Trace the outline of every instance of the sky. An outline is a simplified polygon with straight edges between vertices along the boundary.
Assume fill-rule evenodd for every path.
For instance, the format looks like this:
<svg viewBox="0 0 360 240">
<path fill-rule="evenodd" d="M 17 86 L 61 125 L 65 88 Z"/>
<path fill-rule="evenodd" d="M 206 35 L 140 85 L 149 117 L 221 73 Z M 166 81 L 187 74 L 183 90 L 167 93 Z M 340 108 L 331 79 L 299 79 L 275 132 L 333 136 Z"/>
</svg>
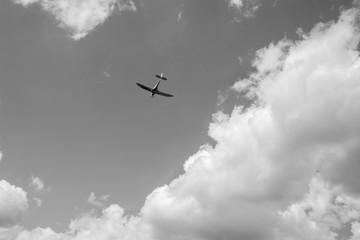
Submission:
<svg viewBox="0 0 360 240">
<path fill-rule="evenodd" d="M 354 240 L 360 239 L 360 104 L 360 62 L 359 55 L 360 33 L 360 0 L 136 0 L 2 0 L 0 7 L 0 240 L 90 240 L 94 239 L 163 240 Z M 153 97 L 134 83 L 140 82 L 151 87 L 158 83 L 154 75 L 162 73 L 169 79 L 160 83 L 159 90 L 175 95 L 174 98 Z"/>
</svg>

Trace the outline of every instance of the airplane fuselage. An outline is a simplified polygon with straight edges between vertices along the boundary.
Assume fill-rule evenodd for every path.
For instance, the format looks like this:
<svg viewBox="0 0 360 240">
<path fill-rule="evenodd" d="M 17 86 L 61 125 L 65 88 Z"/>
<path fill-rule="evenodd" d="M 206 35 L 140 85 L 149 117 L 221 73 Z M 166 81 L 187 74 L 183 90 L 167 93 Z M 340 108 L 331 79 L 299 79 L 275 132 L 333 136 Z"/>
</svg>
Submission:
<svg viewBox="0 0 360 240">
<path fill-rule="evenodd" d="M 152 88 L 151 93 L 152 93 L 151 97 L 154 97 L 155 94 L 158 94 L 158 87 L 160 83 L 161 80 L 159 80 L 157 84 Z"/>
</svg>

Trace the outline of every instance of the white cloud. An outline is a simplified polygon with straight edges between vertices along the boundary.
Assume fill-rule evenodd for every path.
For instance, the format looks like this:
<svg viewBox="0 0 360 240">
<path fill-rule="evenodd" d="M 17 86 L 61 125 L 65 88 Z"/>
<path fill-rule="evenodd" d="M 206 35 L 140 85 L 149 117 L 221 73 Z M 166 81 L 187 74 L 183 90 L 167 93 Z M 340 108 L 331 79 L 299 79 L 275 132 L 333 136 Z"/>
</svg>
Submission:
<svg viewBox="0 0 360 240">
<path fill-rule="evenodd" d="M 34 187 L 34 190 L 39 192 L 40 191 L 44 190 L 45 186 L 43 181 L 38 177 L 36 177 L 32 176 L 30 180 L 29 179 L 30 185 L 33 189 Z"/>
<path fill-rule="evenodd" d="M 292 204 L 285 210 L 278 213 L 281 219 L 281 224 L 277 230 L 278 239 L 299 239 L 334 240 L 339 239 L 341 233 L 347 226 L 347 224 L 351 224 L 354 227 L 352 231 L 355 235 L 358 228 L 356 220 L 360 219 L 360 198 L 355 198 L 342 194 L 341 190 L 331 187 L 323 181 L 319 175 L 310 180 L 309 191 L 303 200 L 297 203 Z"/>
<path fill-rule="evenodd" d="M 52 14 L 59 23 L 59 25 L 68 31 L 73 39 L 78 40 L 84 37 L 91 32 L 98 26 L 104 23 L 107 18 L 117 9 L 120 11 L 135 11 L 136 9 L 135 4 L 130 0 L 12 0 L 16 3 L 25 6 L 37 3 L 46 11 Z"/>
<path fill-rule="evenodd" d="M 234 8 L 238 10 L 244 17 L 255 17 L 255 13 L 258 11 L 261 6 L 261 4 L 259 0 L 227 0 L 229 4 L 229 6 Z"/>
<path fill-rule="evenodd" d="M 359 10 L 344 11 L 337 23 L 319 24 L 308 34 L 304 34 L 302 40 L 295 42 L 283 40 L 258 51 L 253 63 L 256 70 L 239 90 L 251 90 L 256 102 L 249 108 L 235 107 L 231 115 L 218 112 L 209 128 L 209 134 L 216 142 L 215 146 L 205 145 L 184 163 L 184 173 L 169 184 L 155 189 L 148 197 L 138 217 L 126 217 L 122 208 L 114 204 L 104 210 L 99 218 L 92 212 L 72 221 L 68 232 L 58 234 L 49 229 L 36 229 L 30 232 L 24 231 L 17 240 L 42 239 L 81 240 L 85 239 L 194 240 L 232 239 L 263 240 L 332 240 L 338 237 L 348 240 L 358 239 L 360 232 L 359 176 L 360 136 L 360 61 L 357 49 L 360 39 L 358 22 Z M 33 233 L 43 237 L 45 233 L 50 237 L 31 238 Z"/>
<path fill-rule="evenodd" d="M 4 180 L 0 180 L 0 228 L 5 227 L 12 226 L 19 222 L 28 209 L 28 205 L 27 194 L 25 191 L 18 187 L 13 186 Z"/>
<path fill-rule="evenodd" d="M 19 234 L 15 240 L 97 240 L 102 239 L 106 240 L 119 239 L 128 239 L 126 240 L 134 239 L 137 234 L 135 226 L 138 224 L 138 218 L 128 218 L 124 217 L 124 210 L 117 205 L 112 205 L 102 211 L 102 215 L 98 217 L 92 212 L 85 215 L 74 220 L 70 223 L 69 230 L 64 233 L 57 233 L 49 228 L 37 228 L 31 231 L 24 230 Z"/>
<path fill-rule="evenodd" d="M 103 195 L 98 198 L 96 196 L 94 192 L 91 192 L 89 197 L 87 201 L 92 205 L 103 208 L 104 206 L 105 208 L 105 202 L 108 201 L 110 196 L 108 195 Z"/>
<path fill-rule="evenodd" d="M 117 205 L 111 205 L 102 211 L 102 216 L 98 218 L 92 214 L 88 214 L 71 222 L 69 231 L 68 235 L 72 236 L 74 239 L 79 240 L 114 239 L 132 239 L 135 235 L 135 230 L 134 226 L 137 222 L 136 218 L 130 219 L 124 218 L 124 210 Z"/>
<path fill-rule="evenodd" d="M 20 233 L 24 230 L 23 228 L 17 225 L 10 227 L 3 228 L 5 227 L 0 227 L 0 240 L 12 240 L 16 238 L 19 234 Z"/>
<path fill-rule="evenodd" d="M 359 222 L 355 222 L 353 223 L 352 223 L 351 227 L 351 231 L 353 235 L 351 239 L 349 240 L 355 240 L 360 239 L 360 224 Z"/>
<path fill-rule="evenodd" d="M 16 240 L 67 240 L 63 237 L 65 236 L 62 234 L 55 233 L 52 229 L 48 228 L 43 229 L 41 228 L 36 228 L 30 232 L 26 230 L 21 231 L 16 238 L 13 239 Z"/>
</svg>

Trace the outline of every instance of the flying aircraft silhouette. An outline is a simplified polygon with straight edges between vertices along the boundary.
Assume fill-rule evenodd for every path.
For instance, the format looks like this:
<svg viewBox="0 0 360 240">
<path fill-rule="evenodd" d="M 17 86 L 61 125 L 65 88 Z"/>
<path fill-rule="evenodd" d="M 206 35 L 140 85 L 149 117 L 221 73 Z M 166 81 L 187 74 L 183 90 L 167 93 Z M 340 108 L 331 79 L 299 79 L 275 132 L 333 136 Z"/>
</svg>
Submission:
<svg viewBox="0 0 360 240">
<path fill-rule="evenodd" d="M 167 97 L 173 97 L 173 95 L 159 91 L 158 89 L 159 83 L 160 85 L 161 80 L 166 80 L 168 79 L 163 76 L 163 73 L 159 74 L 161 75 L 155 75 L 156 77 L 160 79 L 156 85 L 152 88 L 149 87 L 137 82 L 136 83 L 138 86 L 150 92 L 151 92 L 151 97 L 154 97 L 155 93 L 156 94 Z"/>
</svg>

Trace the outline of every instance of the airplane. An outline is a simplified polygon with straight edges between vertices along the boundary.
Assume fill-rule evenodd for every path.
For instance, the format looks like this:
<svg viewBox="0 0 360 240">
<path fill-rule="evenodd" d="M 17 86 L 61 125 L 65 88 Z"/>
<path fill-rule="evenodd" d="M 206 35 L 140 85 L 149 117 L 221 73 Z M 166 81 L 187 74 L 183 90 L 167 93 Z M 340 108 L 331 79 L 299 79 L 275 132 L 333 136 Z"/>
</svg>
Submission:
<svg viewBox="0 0 360 240">
<path fill-rule="evenodd" d="M 159 91 L 158 89 L 159 83 L 160 85 L 161 80 L 167 80 L 167 78 L 163 76 L 163 73 L 162 73 L 159 75 L 156 74 L 155 76 L 160 79 L 156 85 L 152 88 L 149 87 L 137 82 L 136 83 L 138 86 L 150 92 L 151 92 L 151 97 L 154 97 L 155 94 L 161 95 L 167 97 L 173 97 L 173 95 Z"/>
</svg>

